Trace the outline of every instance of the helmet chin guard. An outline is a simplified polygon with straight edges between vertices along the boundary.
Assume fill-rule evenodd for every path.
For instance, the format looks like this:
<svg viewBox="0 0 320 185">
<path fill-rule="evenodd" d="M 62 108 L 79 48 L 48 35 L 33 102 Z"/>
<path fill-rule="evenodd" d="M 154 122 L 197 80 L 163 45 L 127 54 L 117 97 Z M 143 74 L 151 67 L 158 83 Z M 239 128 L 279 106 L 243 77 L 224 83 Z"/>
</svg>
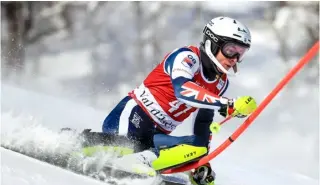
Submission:
<svg viewBox="0 0 320 185">
<path fill-rule="evenodd" d="M 236 76 L 238 74 L 237 65 L 236 63 L 233 67 L 233 69 L 234 73 L 231 73 L 223 67 L 220 63 L 216 58 L 212 52 L 211 48 L 211 44 L 212 45 L 210 40 L 208 38 L 205 42 L 205 51 L 208 56 L 212 62 L 214 62 L 215 65 L 224 73 L 231 76 Z"/>
</svg>

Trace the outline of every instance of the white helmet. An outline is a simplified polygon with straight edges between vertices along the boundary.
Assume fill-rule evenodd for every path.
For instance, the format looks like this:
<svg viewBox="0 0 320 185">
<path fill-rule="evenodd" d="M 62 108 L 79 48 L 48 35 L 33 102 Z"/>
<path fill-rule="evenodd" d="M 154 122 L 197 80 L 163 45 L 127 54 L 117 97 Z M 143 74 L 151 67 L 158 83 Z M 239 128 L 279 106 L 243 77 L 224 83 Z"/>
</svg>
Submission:
<svg viewBox="0 0 320 185">
<path fill-rule="evenodd" d="M 234 19 L 227 17 L 218 17 L 213 19 L 208 23 L 206 25 L 203 31 L 204 35 L 202 43 L 201 41 L 200 51 L 201 55 L 200 57 L 205 67 L 210 69 L 210 71 L 212 67 L 216 73 L 220 74 L 222 73 L 217 71 L 217 66 L 223 73 L 230 74 L 217 60 L 215 57 L 219 50 L 220 49 L 224 56 L 228 58 L 234 58 L 236 55 L 238 58 L 238 62 L 241 62 L 245 53 L 249 50 L 251 43 L 251 35 L 249 29 L 245 25 L 238 21 Z M 234 72 L 237 73 L 237 64 L 233 68 Z"/>
</svg>

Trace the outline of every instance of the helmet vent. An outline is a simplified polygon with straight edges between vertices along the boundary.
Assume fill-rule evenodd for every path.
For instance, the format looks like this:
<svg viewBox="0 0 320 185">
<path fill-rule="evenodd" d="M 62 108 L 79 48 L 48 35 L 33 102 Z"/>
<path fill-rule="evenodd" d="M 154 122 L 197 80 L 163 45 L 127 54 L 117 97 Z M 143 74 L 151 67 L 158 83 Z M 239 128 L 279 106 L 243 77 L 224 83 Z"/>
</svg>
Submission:
<svg viewBox="0 0 320 185">
<path fill-rule="evenodd" d="M 221 17 L 220 20 L 224 19 L 224 17 Z"/>
<path fill-rule="evenodd" d="M 241 38 L 241 36 L 236 34 L 233 34 L 233 35 L 238 37 Z"/>
<path fill-rule="evenodd" d="M 246 33 L 247 33 L 245 29 L 240 29 L 242 28 L 238 27 L 238 31 L 240 31 Z"/>
<path fill-rule="evenodd" d="M 233 23 L 236 24 L 237 24 L 236 20 L 234 20 Z"/>
</svg>

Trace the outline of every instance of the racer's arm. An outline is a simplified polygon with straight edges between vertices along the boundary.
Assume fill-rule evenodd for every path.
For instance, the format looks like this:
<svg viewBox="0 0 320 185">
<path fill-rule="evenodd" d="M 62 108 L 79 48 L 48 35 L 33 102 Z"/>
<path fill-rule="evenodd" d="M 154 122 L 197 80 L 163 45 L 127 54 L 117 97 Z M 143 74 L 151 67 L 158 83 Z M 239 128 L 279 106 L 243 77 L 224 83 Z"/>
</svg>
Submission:
<svg viewBox="0 0 320 185">
<path fill-rule="evenodd" d="M 196 113 L 195 120 L 194 118 L 193 134 L 201 140 L 202 140 L 202 146 L 206 146 L 209 153 L 211 139 L 212 135 L 211 131 L 209 128 L 214 119 L 215 111 L 210 109 L 208 109 L 200 108 Z M 226 92 L 225 89 L 218 95 L 222 95 L 221 96 Z"/>
<path fill-rule="evenodd" d="M 194 121 L 193 134 L 202 140 L 202 146 L 209 148 L 209 144 L 211 139 L 211 132 L 209 128 L 211 123 L 212 123 L 214 115 L 214 110 L 208 109 L 199 109 L 199 111 L 197 113 Z"/>
<path fill-rule="evenodd" d="M 193 133 L 196 136 L 203 142 L 203 146 L 206 146 L 209 153 L 211 139 L 212 135 L 211 131 L 209 128 L 211 124 L 213 121 L 215 111 L 210 109 L 207 109 L 201 108 L 196 112 L 196 116 L 194 120 Z M 226 85 L 222 90 L 219 95 L 222 96 L 224 95 L 228 86 Z"/>
</svg>

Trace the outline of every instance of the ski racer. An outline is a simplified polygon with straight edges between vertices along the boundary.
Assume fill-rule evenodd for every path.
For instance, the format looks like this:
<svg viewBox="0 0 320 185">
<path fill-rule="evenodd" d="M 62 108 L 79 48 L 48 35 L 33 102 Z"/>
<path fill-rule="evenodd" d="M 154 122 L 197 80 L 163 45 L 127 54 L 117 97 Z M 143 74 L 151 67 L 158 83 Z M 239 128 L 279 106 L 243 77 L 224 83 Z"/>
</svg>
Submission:
<svg viewBox="0 0 320 185">
<path fill-rule="evenodd" d="M 120 101 L 105 119 L 102 128 L 103 132 L 125 136 L 139 142 L 140 150 L 130 156 L 156 170 L 163 170 L 196 160 L 208 154 L 211 137 L 210 125 L 213 121 L 215 110 L 223 116 L 229 116 L 243 118 L 252 113 L 257 107 L 254 99 L 249 96 L 241 96 L 237 98 L 228 98 L 223 96 L 229 85 L 228 75 L 238 72 L 238 65 L 243 59 L 251 44 L 251 35 L 249 29 L 239 21 L 228 17 L 216 17 L 204 26 L 203 39 L 199 46 L 187 46 L 175 49 L 164 57 L 161 63 L 156 66 L 141 84 Z M 192 184 L 203 185 L 214 185 L 215 174 L 211 167 L 210 162 L 191 171 L 189 175 Z M 196 114 L 193 124 L 193 134 L 189 136 L 173 136 L 169 134 L 179 125 L 183 125 L 185 120 L 192 113 Z"/>
</svg>

